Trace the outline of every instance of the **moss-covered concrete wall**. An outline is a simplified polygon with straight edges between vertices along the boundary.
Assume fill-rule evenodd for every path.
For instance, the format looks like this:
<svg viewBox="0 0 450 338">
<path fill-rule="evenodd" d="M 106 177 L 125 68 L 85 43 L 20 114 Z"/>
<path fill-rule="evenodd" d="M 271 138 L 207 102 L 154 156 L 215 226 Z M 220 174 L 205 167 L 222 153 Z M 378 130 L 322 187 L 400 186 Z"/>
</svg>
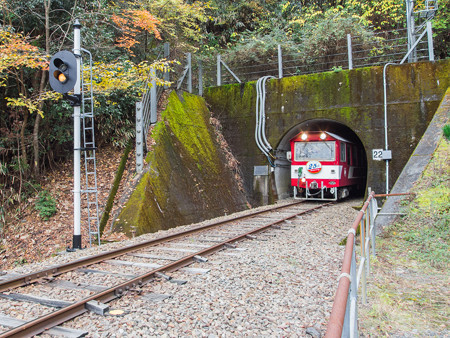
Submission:
<svg viewBox="0 0 450 338">
<path fill-rule="evenodd" d="M 152 135 L 156 144 L 153 151 L 149 152 L 146 160 L 148 164 L 146 171 L 114 224 L 114 229 L 129 232 L 129 226 L 136 226 L 139 234 L 170 228 L 183 224 L 187 224 L 241 210 L 247 207 L 247 201 L 243 192 L 239 188 L 233 174 L 226 166 L 225 157 L 218 144 L 214 130 L 210 122 L 210 113 L 203 98 L 186 93 L 178 95 L 174 90 L 170 95 L 167 107 L 161 115 L 162 121 L 158 122 Z"/>
<path fill-rule="evenodd" d="M 372 161 L 371 149 L 384 148 L 383 66 L 336 72 L 330 72 L 272 80 L 267 83 L 266 114 L 266 133 L 272 146 L 279 150 L 286 150 L 286 142 L 282 139 L 293 130 L 299 130 L 310 122 L 323 120 L 325 126 L 329 121 L 348 126 L 359 139 L 366 150 L 368 167 L 368 186 L 379 192 L 383 192 L 385 185 L 385 163 L 381 161 Z M 436 62 L 423 62 L 398 66 L 389 66 L 387 72 L 388 96 L 388 142 L 394 158 L 390 163 L 390 172 L 389 179 L 392 186 L 433 116 L 445 91 L 449 85 L 450 59 Z M 253 167 L 268 163 L 257 147 L 254 140 L 256 93 L 255 82 L 248 83 L 208 88 L 204 95 L 213 112 L 220 120 L 223 126 L 223 132 L 235 155 L 242 165 L 246 191 L 250 197 L 253 193 Z"/>
</svg>

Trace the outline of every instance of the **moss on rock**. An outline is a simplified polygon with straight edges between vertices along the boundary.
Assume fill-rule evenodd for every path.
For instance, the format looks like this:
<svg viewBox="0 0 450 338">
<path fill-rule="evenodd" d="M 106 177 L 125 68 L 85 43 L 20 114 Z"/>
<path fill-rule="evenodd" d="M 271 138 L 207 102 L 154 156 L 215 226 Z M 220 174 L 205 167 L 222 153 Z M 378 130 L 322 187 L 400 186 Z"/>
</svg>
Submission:
<svg viewBox="0 0 450 338">
<path fill-rule="evenodd" d="M 224 155 L 221 151 L 212 127 L 209 122 L 210 114 L 203 98 L 188 93 L 178 94 L 174 90 L 170 95 L 166 110 L 162 112 L 161 119 L 154 130 L 153 135 L 156 145 L 153 151 L 148 154 L 146 159 L 149 164 L 145 173 L 117 219 L 115 225 L 115 230 L 129 232 L 131 226 L 136 227 L 138 234 L 156 231 L 203 220 L 209 218 L 244 209 L 248 205 L 244 195 L 239 189 L 231 172 L 226 168 Z"/>
</svg>

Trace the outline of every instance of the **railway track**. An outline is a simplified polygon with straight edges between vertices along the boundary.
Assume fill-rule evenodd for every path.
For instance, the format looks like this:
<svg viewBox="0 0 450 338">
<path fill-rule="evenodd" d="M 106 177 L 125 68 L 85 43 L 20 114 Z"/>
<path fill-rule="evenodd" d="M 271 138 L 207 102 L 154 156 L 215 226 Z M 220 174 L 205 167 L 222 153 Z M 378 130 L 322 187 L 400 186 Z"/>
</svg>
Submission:
<svg viewBox="0 0 450 338">
<path fill-rule="evenodd" d="M 31 336 L 45 331 L 89 311 L 103 315 L 108 309 L 106 303 L 129 292 L 139 293 L 141 286 L 156 279 L 162 278 L 179 284 L 184 282 L 173 280 L 168 274 L 176 270 L 183 269 L 190 271 L 187 266 L 195 262 L 206 262 L 208 256 L 220 250 L 235 249 L 237 242 L 247 239 L 255 239 L 259 233 L 276 228 L 282 228 L 290 220 L 318 209 L 330 204 L 311 205 L 296 202 L 213 223 L 119 249 L 84 258 L 68 263 L 6 280 L 0 283 L 0 297 L 2 301 L 23 302 L 24 307 L 32 305 L 41 307 L 41 317 L 22 320 L 2 315 L 0 309 L 0 337 L 18 337 Z M 193 272 L 206 272 L 201 269 L 193 269 Z"/>
</svg>

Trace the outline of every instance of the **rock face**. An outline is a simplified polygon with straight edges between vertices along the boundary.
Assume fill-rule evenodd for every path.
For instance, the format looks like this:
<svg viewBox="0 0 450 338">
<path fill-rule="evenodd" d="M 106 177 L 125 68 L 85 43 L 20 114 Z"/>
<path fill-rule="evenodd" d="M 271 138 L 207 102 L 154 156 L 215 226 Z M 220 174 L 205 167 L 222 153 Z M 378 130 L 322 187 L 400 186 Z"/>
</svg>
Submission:
<svg viewBox="0 0 450 338">
<path fill-rule="evenodd" d="M 146 159 L 148 164 L 144 174 L 120 214 L 114 225 L 114 229 L 129 233 L 131 225 L 137 228 L 137 234 L 147 233 L 191 223 L 245 209 L 248 203 L 236 180 L 236 173 L 227 167 L 227 160 L 219 144 L 213 127 L 210 122 L 210 113 L 203 98 L 188 93 L 178 94 L 174 91 L 170 94 L 168 104 L 153 132 L 152 136 L 155 142 L 154 150 L 150 151 Z"/>
</svg>

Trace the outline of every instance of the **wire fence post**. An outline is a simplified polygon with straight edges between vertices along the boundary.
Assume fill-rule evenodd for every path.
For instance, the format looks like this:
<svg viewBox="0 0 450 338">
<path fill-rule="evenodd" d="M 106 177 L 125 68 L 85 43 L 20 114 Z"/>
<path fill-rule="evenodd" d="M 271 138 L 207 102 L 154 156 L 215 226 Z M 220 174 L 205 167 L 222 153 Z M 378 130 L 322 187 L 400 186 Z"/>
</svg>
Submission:
<svg viewBox="0 0 450 338">
<path fill-rule="evenodd" d="M 370 208 L 371 206 L 371 214 L 372 218 L 371 221 L 372 225 L 371 229 L 372 245 L 372 252 L 375 257 L 376 255 L 376 245 L 375 241 L 376 237 L 375 234 L 375 219 L 377 215 L 378 211 L 378 206 L 377 201 L 374 197 L 371 201 Z"/>
<path fill-rule="evenodd" d="M 191 54 L 192 53 L 187 53 L 187 58 L 188 76 L 188 92 L 191 93 L 192 93 L 192 64 L 191 59 L 192 61 Z"/>
<path fill-rule="evenodd" d="M 140 102 L 136 102 L 136 172 L 138 173 L 142 172 L 143 168 L 143 115 L 142 102 L 138 101 Z"/>
<path fill-rule="evenodd" d="M 167 41 L 165 44 L 164 42 L 164 59 L 168 59 L 170 55 L 170 45 Z M 169 82 L 170 80 L 170 73 L 169 71 L 165 71 L 163 77 L 163 78 L 165 82 Z M 166 85 L 165 84 L 164 89 L 170 88 Z"/>
<path fill-rule="evenodd" d="M 279 79 L 283 78 L 283 71 L 282 58 L 282 54 L 281 45 L 278 45 L 278 77 Z"/>
<path fill-rule="evenodd" d="M 217 56 L 217 86 L 221 86 L 221 56 L 219 53 Z"/>
<path fill-rule="evenodd" d="M 199 96 L 203 96 L 203 68 L 202 61 L 200 58 L 198 61 L 198 90 Z"/>
<path fill-rule="evenodd" d="M 433 38 L 432 33 L 432 26 L 431 21 L 428 21 L 426 24 L 428 43 L 428 49 L 429 57 L 429 61 L 435 61 L 434 54 Z"/>
<path fill-rule="evenodd" d="M 352 45 L 351 34 L 347 34 L 347 40 L 348 58 L 348 68 L 349 70 L 353 69 L 352 51 Z"/>
<path fill-rule="evenodd" d="M 150 124 L 153 124 L 157 122 L 157 93 L 156 76 L 156 72 L 154 68 L 151 68 L 151 75 L 152 81 L 151 79 L 150 98 Z"/>
</svg>

